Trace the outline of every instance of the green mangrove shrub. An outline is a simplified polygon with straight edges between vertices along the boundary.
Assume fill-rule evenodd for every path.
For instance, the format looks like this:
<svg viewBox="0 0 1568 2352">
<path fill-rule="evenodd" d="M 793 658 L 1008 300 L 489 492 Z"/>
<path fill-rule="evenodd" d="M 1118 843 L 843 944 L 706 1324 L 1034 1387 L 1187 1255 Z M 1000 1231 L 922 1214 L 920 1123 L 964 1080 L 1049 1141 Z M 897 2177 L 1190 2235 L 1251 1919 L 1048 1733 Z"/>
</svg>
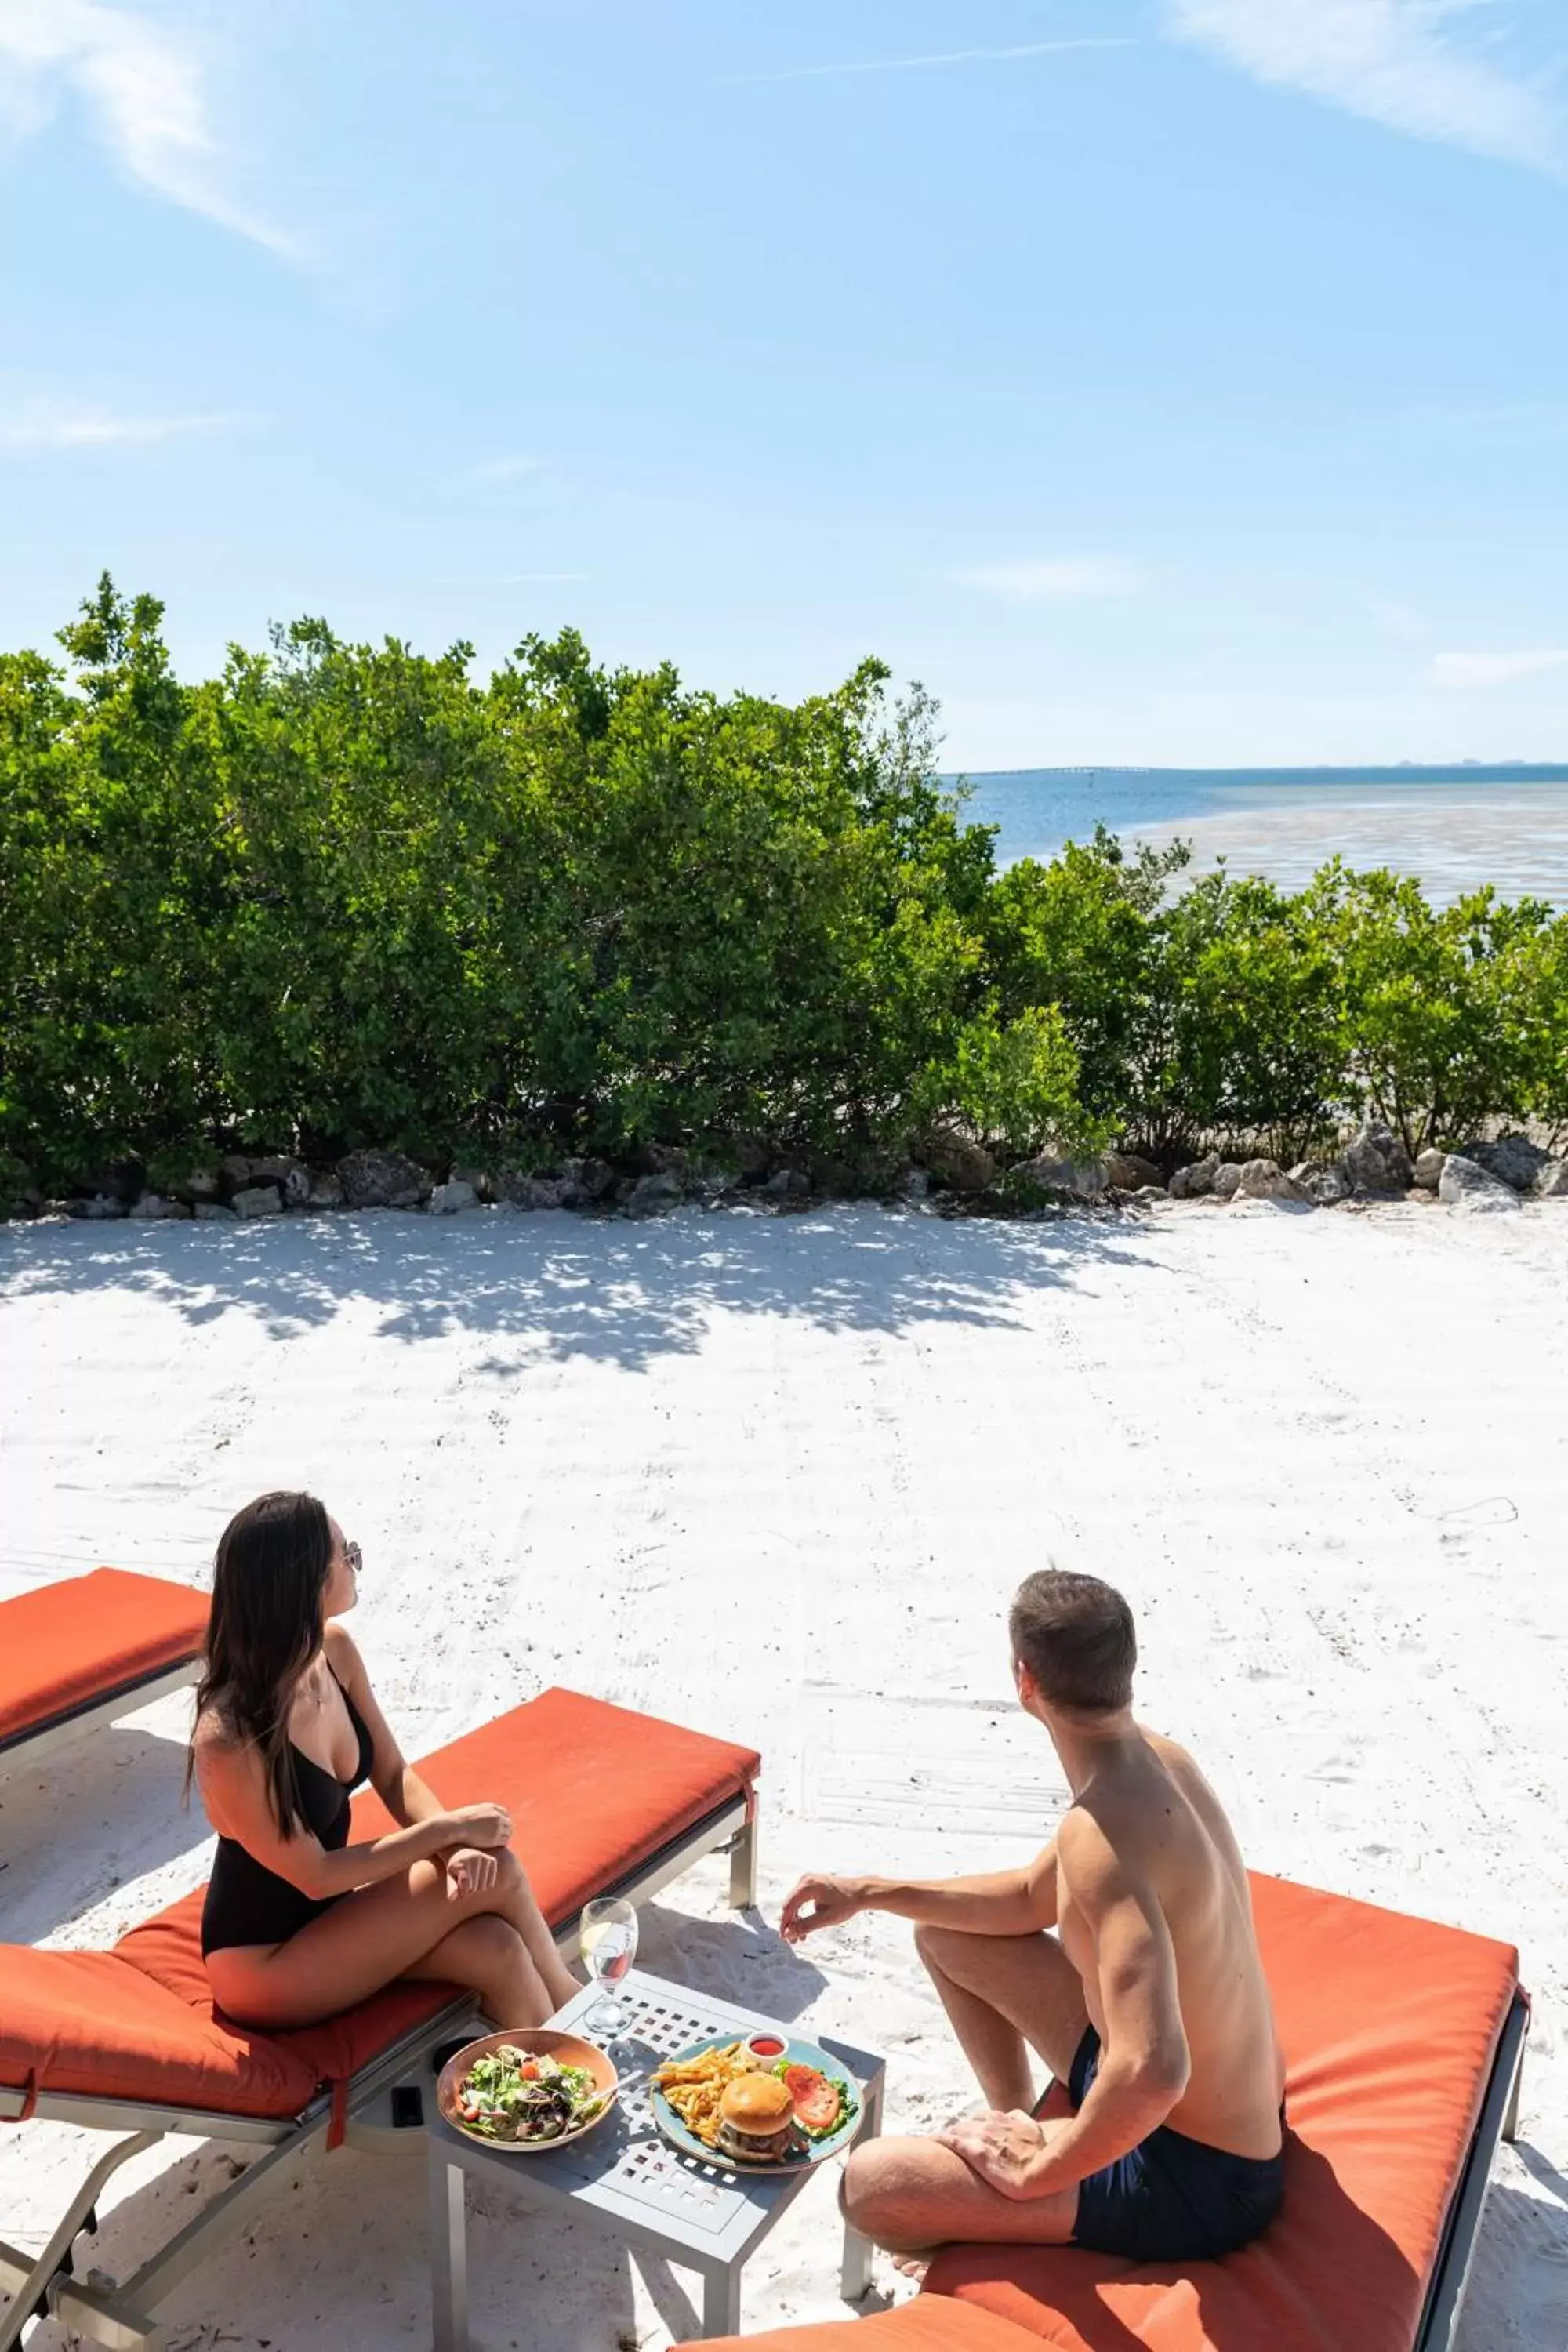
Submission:
<svg viewBox="0 0 1568 2352">
<path fill-rule="evenodd" d="M 1435 909 L 1412 878 L 1329 865 L 1296 895 L 1217 868 L 1194 877 L 1186 849 L 1130 851 L 1108 835 L 997 870 L 994 836 L 937 773 L 936 707 L 921 692 L 890 705 L 880 663 L 797 705 L 688 689 L 672 668 L 605 669 L 574 632 L 527 640 L 483 682 L 466 643 L 429 658 L 401 643 L 344 644 L 321 619 L 300 620 L 195 685 L 175 677 L 153 597 L 122 597 L 107 578 L 59 636 L 58 656 L 0 654 L 0 1191 L 83 1184 L 116 1163 L 174 1173 L 218 1150 L 262 1146 L 323 1159 L 379 1143 L 437 1162 L 491 1154 L 538 1166 L 565 1152 L 758 1142 L 854 1173 L 889 1168 L 932 1125 L 958 1126 L 1007 1158 L 1124 1141 L 1170 1166 L 1208 1142 L 1265 1139 L 1286 1159 L 1365 1112 L 1387 1118 L 1414 1150 L 1507 1118 L 1568 1130 L 1568 921 L 1534 899 L 1506 905 L 1487 888 Z"/>
</svg>

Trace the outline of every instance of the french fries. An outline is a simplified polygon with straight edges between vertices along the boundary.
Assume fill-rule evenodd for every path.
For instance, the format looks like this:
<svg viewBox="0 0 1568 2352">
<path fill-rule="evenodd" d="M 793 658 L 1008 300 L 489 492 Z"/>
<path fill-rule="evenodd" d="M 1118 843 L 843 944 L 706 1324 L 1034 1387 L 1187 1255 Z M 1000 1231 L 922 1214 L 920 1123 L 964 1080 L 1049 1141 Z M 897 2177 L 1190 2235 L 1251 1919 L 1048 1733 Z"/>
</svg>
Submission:
<svg viewBox="0 0 1568 2352">
<path fill-rule="evenodd" d="M 745 2053 L 740 2040 L 683 2062 L 668 2062 L 658 2069 L 653 2080 L 689 2131 L 708 2147 L 716 2146 L 720 2128 L 720 2105 L 727 2083 L 754 2069 L 755 2061 Z"/>
</svg>

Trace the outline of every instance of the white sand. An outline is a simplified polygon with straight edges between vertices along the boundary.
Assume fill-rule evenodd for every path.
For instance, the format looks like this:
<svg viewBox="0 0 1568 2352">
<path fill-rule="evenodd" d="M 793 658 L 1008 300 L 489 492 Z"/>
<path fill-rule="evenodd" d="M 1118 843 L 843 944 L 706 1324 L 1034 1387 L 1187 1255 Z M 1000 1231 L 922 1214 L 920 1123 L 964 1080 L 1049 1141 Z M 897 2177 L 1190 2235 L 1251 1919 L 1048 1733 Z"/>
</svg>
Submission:
<svg viewBox="0 0 1568 2352">
<path fill-rule="evenodd" d="M 763 1913 L 803 1865 L 981 1866 L 1032 1850 L 1061 1799 L 1045 1742 L 1011 1710 L 1000 1610 L 1016 1576 L 1053 1553 L 1119 1580 L 1141 1617 L 1145 1716 L 1192 1743 L 1229 1803 L 1253 1864 L 1518 1940 L 1536 2003 L 1520 2148 L 1500 2160 L 1460 2340 L 1468 2352 L 1568 2341 L 1568 1874 L 1563 1864 L 1564 1500 L 1568 1491 L 1568 1204 L 1485 1222 L 1413 1209 L 1293 1216 L 1266 1208 L 1163 1212 L 1148 1223 L 1015 1227 L 852 1209 L 785 1220 L 689 1213 L 652 1227 L 492 1213 L 444 1223 L 395 1214 L 253 1227 L 8 1227 L 0 1246 L 2 1591 L 108 1560 L 200 1581 L 224 1518 L 259 1488 L 305 1483 L 323 1494 L 367 1556 L 357 1634 L 412 1754 L 559 1679 L 763 1748 Z M 174 2348 L 427 2344 L 420 2168 L 342 2151 L 166 2305 Z M 0 1912 L 12 1939 L 100 1944 L 204 1876 L 202 1822 L 177 1808 L 183 1698 L 70 1749 L 51 1783 L 23 1771 L 0 1783 Z M 901 1927 L 867 1919 L 796 1954 L 727 1912 L 717 1863 L 679 1883 L 644 1916 L 644 1957 L 660 1970 L 888 2050 L 892 2123 L 934 2126 L 967 2092 Z M 487 2191 L 470 2242 L 478 2340 L 552 2352 L 666 2344 L 689 2283 L 584 2231 L 547 2234 Z M 815 2182 L 746 2275 L 745 2325 L 837 2311 L 832 2184 Z M 106 2218 L 97 2260 L 121 2273 L 228 2171 L 212 2146 L 151 2163 Z M 88 2142 L 59 2126 L 0 2130 L 0 2234 L 36 2245 Z"/>
<path fill-rule="evenodd" d="M 1304 888 L 1332 850 L 1357 872 L 1384 866 L 1419 878 L 1433 904 L 1445 905 L 1489 882 L 1505 900 L 1534 895 L 1560 909 L 1568 905 L 1568 789 L 1561 785 L 1410 786 L 1362 784 L 1354 787 L 1268 786 L 1237 787 L 1226 806 L 1199 816 L 1126 827 L 1129 836 L 1162 846 L 1179 839 L 1191 844 L 1194 877 L 1223 856 L 1235 873 L 1261 875 L 1289 892 Z"/>
</svg>

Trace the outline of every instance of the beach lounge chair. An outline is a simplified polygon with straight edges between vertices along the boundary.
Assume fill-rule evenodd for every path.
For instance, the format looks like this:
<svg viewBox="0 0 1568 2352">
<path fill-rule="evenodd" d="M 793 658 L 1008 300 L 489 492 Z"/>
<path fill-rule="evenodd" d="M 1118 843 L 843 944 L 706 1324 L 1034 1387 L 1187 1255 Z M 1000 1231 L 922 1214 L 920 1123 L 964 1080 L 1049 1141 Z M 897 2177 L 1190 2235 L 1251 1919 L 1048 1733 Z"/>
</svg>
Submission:
<svg viewBox="0 0 1568 2352">
<path fill-rule="evenodd" d="M 34 2309 L 44 2306 L 91 2341 L 124 2352 L 148 2352 L 160 2343 L 155 2309 L 222 2237 L 251 2221 L 260 2200 L 287 2183 L 299 2157 L 316 2141 L 385 2147 L 412 2117 L 393 2090 L 411 2082 L 432 2102 L 428 2054 L 474 2014 L 471 1996 L 438 1985 L 400 1984 L 321 2027 L 266 2036 L 215 2014 L 199 1953 L 200 1891 L 131 1932 L 110 1952 L 0 1947 L 0 2118 L 51 2117 L 124 2136 L 87 2175 L 38 2259 L 0 2245 L 0 2352 L 11 2352 Z M 583 1903 L 611 1892 L 640 1903 L 710 1851 L 731 1850 L 730 1898 L 738 1907 L 755 1900 L 755 1752 L 563 1689 L 552 1689 L 421 1762 L 446 1803 L 497 1800 L 509 1808 L 539 1901 L 569 1958 Z M 72 2274 L 72 2249 L 106 2180 L 122 2162 L 170 2132 L 248 2143 L 265 2152 L 132 2275 L 120 2284 Z M 388 1824 L 378 1801 L 367 1790 L 354 1804 L 354 1835 L 371 1835 Z"/>
<path fill-rule="evenodd" d="M 1491 2163 L 1500 2138 L 1513 2137 L 1528 2002 L 1519 1988 L 1516 1952 L 1499 1942 L 1285 1882 L 1254 1876 L 1254 1906 L 1288 2063 L 1287 2195 L 1281 2217 L 1255 2244 L 1220 2262 L 1142 2267 L 1070 2249 L 949 2247 L 934 2262 L 916 2302 L 877 2318 L 752 2336 L 744 2352 L 1448 2352 L 1474 2248 Z"/>
<path fill-rule="evenodd" d="M 0 1601 L 0 1771 L 21 1760 L 35 1762 L 81 1730 L 111 1719 L 195 1679 L 207 1625 L 208 1601 L 205 1593 L 161 1578 L 100 1568 Z"/>
</svg>

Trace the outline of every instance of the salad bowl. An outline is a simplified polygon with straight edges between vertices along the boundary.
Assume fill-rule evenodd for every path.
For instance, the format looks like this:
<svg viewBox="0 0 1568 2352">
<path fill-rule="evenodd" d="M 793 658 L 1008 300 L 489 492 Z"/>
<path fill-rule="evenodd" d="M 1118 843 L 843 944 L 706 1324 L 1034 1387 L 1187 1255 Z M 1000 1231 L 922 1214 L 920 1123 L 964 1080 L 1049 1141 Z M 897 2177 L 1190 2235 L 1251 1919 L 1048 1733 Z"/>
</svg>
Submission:
<svg viewBox="0 0 1568 2352">
<path fill-rule="evenodd" d="M 485 2145 L 509 2153 L 530 2154 L 558 2148 L 585 2135 L 602 2122 L 616 2103 L 620 2078 L 606 2052 L 578 2035 L 550 2028 L 530 2028 L 497 2032 L 473 2041 L 453 2054 L 443 2067 L 437 2084 L 437 2106 L 442 2118 L 452 2127 Z M 500 2089 L 488 2097 L 469 2080 L 479 2067 L 481 2079 L 517 2096 L 520 2078 L 541 2079 L 528 2070 L 544 2061 L 544 2080 L 549 2083 L 557 2069 L 568 2070 L 566 2085 L 574 2114 L 582 2109 L 581 2120 L 568 2120 L 563 2127 L 527 2137 L 510 2137 L 505 2128 L 496 2128 L 495 2116 L 505 2110 Z M 524 2064 L 514 2072 L 500 2053 L 519 2053 Z"/>
</svg>

